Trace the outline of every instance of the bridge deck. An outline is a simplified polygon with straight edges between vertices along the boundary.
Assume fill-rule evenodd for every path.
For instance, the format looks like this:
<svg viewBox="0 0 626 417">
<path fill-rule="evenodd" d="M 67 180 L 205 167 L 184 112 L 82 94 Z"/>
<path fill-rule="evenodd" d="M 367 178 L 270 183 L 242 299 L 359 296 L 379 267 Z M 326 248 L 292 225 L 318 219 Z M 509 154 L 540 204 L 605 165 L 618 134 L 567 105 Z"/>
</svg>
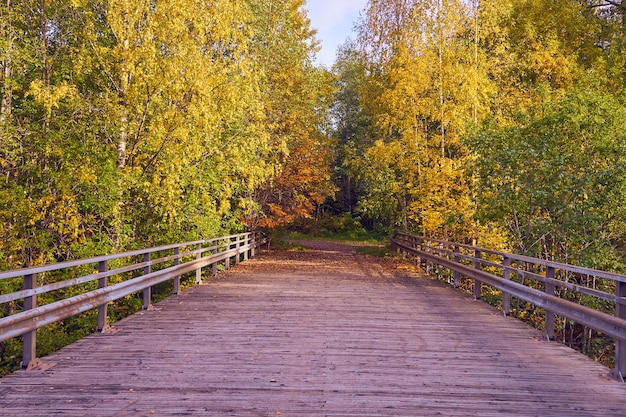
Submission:
<svg viewBox="0 0 626 417">
<path fill-rule="evenodd" d="M 563 346 L 542 340 L 540 333 L 515 320 L 503 317 L 490 307 L 427 278 L 420 277 L 403 268 L 334 247 L 323 247 L 305 252 L 267 253 L 219 276 L 208 285 L 196 287 L 158 304 L 155 309 L 115 323 L 116 333 L 93 335 L 44 359 L 44 363 L 57 364 L 45 371 L 18 372 L 0 380 L 0 415 L 5 416 L 294 416 L 597 416 L 625 416 L 626 385 L 604 378 L 608 370 Z"/>
</svg>

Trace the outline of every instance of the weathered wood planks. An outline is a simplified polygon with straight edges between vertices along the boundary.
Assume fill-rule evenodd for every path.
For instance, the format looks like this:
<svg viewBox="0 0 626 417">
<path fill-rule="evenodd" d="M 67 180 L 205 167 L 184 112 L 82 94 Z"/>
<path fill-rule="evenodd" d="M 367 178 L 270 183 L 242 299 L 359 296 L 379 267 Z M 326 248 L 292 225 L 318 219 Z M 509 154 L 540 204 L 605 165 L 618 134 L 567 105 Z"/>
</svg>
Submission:
<svg viewBox="0 0 626 417">
<path fill-rule="evenodd" d="M 116 324 L 117 333 L 94 335 L 42 360 L 56 365 L 46 371 L 21 371 L 0 380 L 0 416 L 372 416 L 626 416 L 626 385 L 604 378 L 608 370 L 562 345 L 545 341 L 538 332 L 450 288 L 406 270 L 346 251 L 340 246 L 317 244 L 318 249 L 302 253 L 268 252 L 214 279 L 209 285 L 198 286 L 159 303 L 155 310 L 143 312 Z"/>
</svg>

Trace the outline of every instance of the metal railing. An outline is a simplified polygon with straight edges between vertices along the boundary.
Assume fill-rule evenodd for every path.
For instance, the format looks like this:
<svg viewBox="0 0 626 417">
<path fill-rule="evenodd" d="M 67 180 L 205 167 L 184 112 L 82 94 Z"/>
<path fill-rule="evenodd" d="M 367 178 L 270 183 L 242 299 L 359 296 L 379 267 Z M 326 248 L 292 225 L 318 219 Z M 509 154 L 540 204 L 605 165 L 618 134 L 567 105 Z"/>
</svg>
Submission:
<svg viewBox="0 0 626 417">
<path fill-rule="evenodd" d="M 107 304 L 128 295 L 142 291 L 144 309 L 148 309 L 151 304 L 153 286 L 173 279 L 173 294 L 179 293 L 181 275 L 195 271 L 195 283 L 201 283 L 201 269 L 208 266 L 214 276 L 217 272 L 219 262 L 224 262 L 224 269 L 230 268 L 232 261 L 236 264 L 253 256 L 264 240 L 259 231 L 241 234 L 169 245 L 40 266 L 0 272 L 0 281 L 23 278 L 23 289 L 0 295 L 0 304 L 22 302 L 22 308 L 13 314 L 0 318 L 0 342 L 23 335 L 23 354 L 22 367 L 29 369 L 41 363 L 36 357 L 36 330 L 44 326 L 93 309 L 98 309 L 97 330 L 102 332 L 107 326 Z M 98 288 L 39 306 L 37 296 L 66 288 L 80 289 L 78 285 L 96 281 Z M 90 268 L 92 273 L 64 280 L 38 284 L 38 277 L 56 271 L 76 270 L 80 267 Z M 130 273 L 138 276 L 109 285 L 109 278 L 114 276 L 121 277 Z M 109 262 L 116 261 L 123 264 L 126 258 L 132 263 L 109 269 Z M 151 271 L 156 264 L 163 268 L 156 271 Z M 138 257 L 142 261 L 134 262 Z"/>
<path fill-rule="evenodd" d="M 612 376 L 622 381 L 626 375 L 626 276 L 618 274 L 481 248 L 469 245 L 416 236 L 404 233 L 396 233 L 390 241 L 398 250 L 416 257 L 430 270 L 433 265 L 437 265 L 439 274 L 444 267 L 453 272 L 453 285 L 459 288 L 461 276 L 474 280 L 473 291 L 475 299 L 480 299 L 482 283 L 502 291 L 502 307 L 504 315 L 509 315 L 512 296 L 533 304 L 545 311 L 545 331 L 548 339 L 555 340 L 555 315 L 561 316 L 609 336 L 615 340 L 615 368 L 611 372 Z M 564 288 L 574 293 L 593 297 L 613 303 L 615 307 L 614 315 L 559 297 L 556 288 Z M 609 293 L 566 278 L 585 277 L 593 283 L 598 278 L 603 278 L 615 283 L 615 293 Z M 523 284 L 525 279 L 543 284 L 543 291 Z M 513 281 L 513 277 L 520 277 L 522 282 Z"/>
</svg>

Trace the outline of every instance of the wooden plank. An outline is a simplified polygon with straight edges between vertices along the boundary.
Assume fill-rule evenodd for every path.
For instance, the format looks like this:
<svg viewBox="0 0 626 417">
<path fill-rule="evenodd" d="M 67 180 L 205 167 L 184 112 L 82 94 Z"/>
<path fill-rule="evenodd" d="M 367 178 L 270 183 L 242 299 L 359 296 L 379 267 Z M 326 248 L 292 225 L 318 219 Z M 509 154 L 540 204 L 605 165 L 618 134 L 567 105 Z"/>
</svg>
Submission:
<svg viewBox="0 0 626 417">
<path fill-rule="evenodd" d="M 197 286 L 114 325 L 115 333 L 95 334 L 44 359 L 56 365 L 45 371 L 19 371 L 0 380 L 0 415 L 5 416 L 124 416 L 175 415 L 208 416 L 404 416 L 427 415 L 464 416 L 591 416 L 624 416 L 626 385 L 605 378 L 609 370 L 563 346 L 545 341 L 541 333 L 445 285 L 418 275 L 400 261 L 389 262 L 356 254 L 341 246 L 317 243 L 308 252 L 267 252 L 220 275 L 208 285 Z"/>
</svg>

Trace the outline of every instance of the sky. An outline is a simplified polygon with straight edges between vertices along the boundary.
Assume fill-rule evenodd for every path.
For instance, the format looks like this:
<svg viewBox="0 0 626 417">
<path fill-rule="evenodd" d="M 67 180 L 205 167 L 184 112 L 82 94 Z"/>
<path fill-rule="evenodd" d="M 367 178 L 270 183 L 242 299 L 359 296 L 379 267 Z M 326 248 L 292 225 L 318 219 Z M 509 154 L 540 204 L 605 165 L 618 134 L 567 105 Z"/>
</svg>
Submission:
<svg viewBox="0 0 626 417">
<path fill-rule="evenodd" d="M 329 68 L 331 67 L 335 60 L 337 48 L 340 45 L 349 37 L 355 39 L 356 37 L 353 31 L 354 26 L 361 11 L 365 8 L 368 0 L 306 0 L 306 7 L 312 28 L 317 30 L 317 37 L 322 43 L 322 49 L 317 54 L 316 60 L 318 64 L 322 64 Z"/>
</svg>

